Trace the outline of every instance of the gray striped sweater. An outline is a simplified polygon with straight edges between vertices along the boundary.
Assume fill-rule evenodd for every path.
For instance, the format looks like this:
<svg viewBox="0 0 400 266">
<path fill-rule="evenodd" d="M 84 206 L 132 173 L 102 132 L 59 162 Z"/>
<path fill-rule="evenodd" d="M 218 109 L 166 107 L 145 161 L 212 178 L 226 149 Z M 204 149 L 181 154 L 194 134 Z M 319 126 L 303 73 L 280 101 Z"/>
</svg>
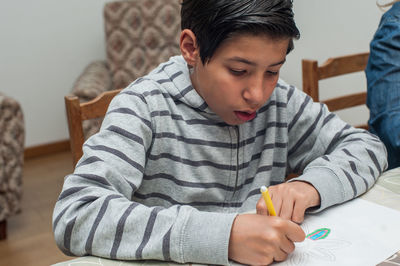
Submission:
<svg viewBox="0 0 400 266">
<path fill-rule="evenodd" d="M 344 202 L 360 195 L 370 188 L 387 165 L 385 148 L 378 138 L 363 130 L 353 128 L 328 111 L 325 105 L 313 102 L 306 94 L 280 80 L 270 98 L 258 112 L 254 120 L 238 126 L 227 125 L 210 109 L 192 86 L 186 64 L 181 56 L 177 56 L 162 64 L 148 75 L 137 80 L 115 97 L 111 103 L 99 133 L 90 138 L 83 146 L 84 153 L 73 174 L 67 176 L 53 213 L 53 229 L 58 247 L 67 254 L 81 256 L 88 254 L 115 259 L 126 260 L 154 259 L 181 262 L 192 262 L 216 264 L 228 264 L 228 246 L 231 226 L 234 218 L 238 213 L 254 210 L 258 199 L 260 186 L 282 183 L 287 173 L 294 172 L 303 173 L 295 180 L 303 180 L 312 184 L 320 193 L 321 205 L 316 211 Z"/>
</svg>

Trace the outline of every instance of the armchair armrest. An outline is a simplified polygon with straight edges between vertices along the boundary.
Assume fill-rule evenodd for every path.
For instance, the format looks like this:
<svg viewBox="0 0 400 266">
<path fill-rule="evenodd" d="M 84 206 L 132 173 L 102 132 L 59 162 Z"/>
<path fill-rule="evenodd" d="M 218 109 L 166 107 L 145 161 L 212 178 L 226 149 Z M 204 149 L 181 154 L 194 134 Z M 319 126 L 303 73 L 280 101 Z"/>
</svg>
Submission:
<svg viewBox="0 0 400 266">
<path fill-rule="evenodd" d="M 24 157 L 24 152 L 25 130 L 23 114 L 21 107 L 17 101 L 0 93 L 0 222 L 5 220 L 10 216 L 20 212 L 20 202 L 22 195 L 22 176 Z"/>
<path fill-rule="evenodd" d="M 95 98 L 103 92 L 113 89 L 112 86 L 112 82 L 111 73 L 106 62 L 107 61 L 94 61 L 87 66 L 82 73 L 78 78 L 75 83 L 72 90 L 72 94 L 77 95 L 81 102 L 85 102 Z"/>
<path fill-rule="evenodd" d="M 93 99 L 99 95 L 103 92 L 108 91 L 113 89 L 113 84 L 111 74 L 106 61 L 94 61 L 87 66 L 82 73 L 78 78 L 75 83 L 72 90 L 72 94 L 77 96 L 80 100 L 80 102 L 86 102 Z M 102 122 L 102 118 L 98 118 L 94 119 L 88 120 L 83 121 L 83 128 L 85 139 L 86 139 L 98 131 L 100 127 Z"/>
</svg>

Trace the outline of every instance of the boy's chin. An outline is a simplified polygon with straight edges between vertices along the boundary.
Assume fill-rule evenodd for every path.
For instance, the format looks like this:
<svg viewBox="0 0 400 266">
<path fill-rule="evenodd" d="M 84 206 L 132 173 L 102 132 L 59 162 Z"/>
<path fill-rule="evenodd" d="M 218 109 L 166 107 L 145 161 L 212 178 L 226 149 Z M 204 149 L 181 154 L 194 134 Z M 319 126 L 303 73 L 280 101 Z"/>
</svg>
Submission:
<svg viewBox="0 0 400 266">
<path fill-rule="evenodd" d="M 226 124 L 231 125 L 229 126 L 234 126 L 241 125 L 247 122 L 245 121 L 243 121 L 239 119 L 230 119 L 229 121 L 225 120 L 224 120 Z"/>
</svg>

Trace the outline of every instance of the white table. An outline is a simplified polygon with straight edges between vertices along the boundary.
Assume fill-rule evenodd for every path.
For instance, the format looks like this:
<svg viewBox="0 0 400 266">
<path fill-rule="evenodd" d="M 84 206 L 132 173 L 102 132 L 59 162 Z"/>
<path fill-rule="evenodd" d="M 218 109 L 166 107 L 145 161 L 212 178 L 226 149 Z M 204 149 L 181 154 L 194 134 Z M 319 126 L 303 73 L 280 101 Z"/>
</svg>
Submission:
<svg viewBox="0 0 400 266">
<path fill-rule="evenodd" d="M 372 189 L 371 188 L 368 192 L 361 196 L 361 198 L 400 211 L 400 167 L 386 172 L 380 177 Z M 120 266 L 124 265 L 128 266 L 149 265 L 177 266 L 183 264 L 179 264 L 171 262 L 149 261 L 120 261 L 112 260 L 90 256 L 86 256 L 58 263 L 52 266 L 92 266 L 96 265 L 109 266 Z M 387 266 L 400 265 L 400 246 L 399 248 L 399 252 L 378 265 L 381 266 Z M 185 265 L 199 266 L 201 264 L 187 264 Z"/>
</svg>

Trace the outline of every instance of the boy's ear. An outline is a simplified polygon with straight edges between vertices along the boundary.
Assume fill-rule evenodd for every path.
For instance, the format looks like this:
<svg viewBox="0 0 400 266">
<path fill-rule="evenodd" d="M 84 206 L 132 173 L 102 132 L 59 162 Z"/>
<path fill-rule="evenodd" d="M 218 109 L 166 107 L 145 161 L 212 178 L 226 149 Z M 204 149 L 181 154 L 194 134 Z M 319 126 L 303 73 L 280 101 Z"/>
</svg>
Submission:
<svg viewBox="0 0 400 266">
<path fill-rule="evenodd" d="M 180 39 L 180 49 L 183 57 L 187 63 L 187 64 L 191 66 L 195 66 L 197 61 L 199 57 L 199 51 L 195 34 L 190 30 L 189 29 L 185 29 L 181 32 Z"/>
</svg>

